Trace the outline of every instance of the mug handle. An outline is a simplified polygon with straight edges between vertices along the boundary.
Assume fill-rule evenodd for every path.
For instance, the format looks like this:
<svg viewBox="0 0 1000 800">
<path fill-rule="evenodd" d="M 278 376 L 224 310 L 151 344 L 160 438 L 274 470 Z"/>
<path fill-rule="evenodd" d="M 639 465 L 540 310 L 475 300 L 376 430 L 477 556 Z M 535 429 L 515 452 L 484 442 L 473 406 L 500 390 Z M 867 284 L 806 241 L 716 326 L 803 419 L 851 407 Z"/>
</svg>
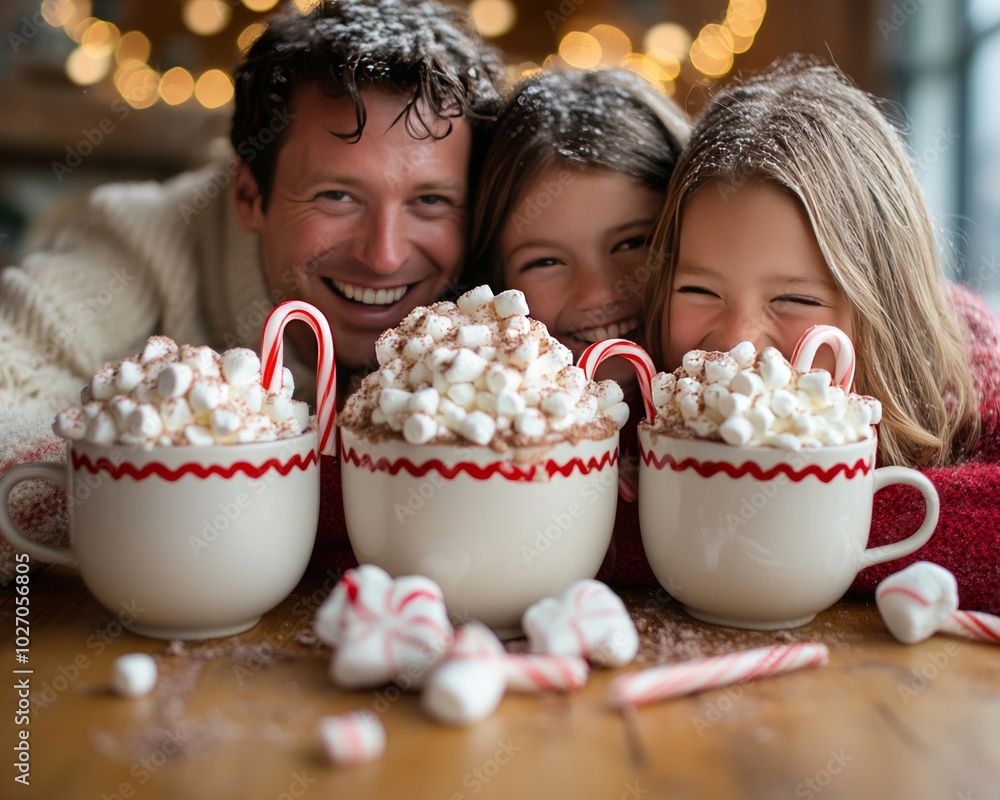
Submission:
<svg viewBox="0 0 1000 800">
<path fill-rule="evenodd" d="M 935 529 L 939 518 L 939 498 L 935 487 L 927 477 L 915 470 L 905 467 L 892 466 L 876 469 L 874 475 L 874 493 L 890 485 L 899 484 L 908 485 L 918 489 L 923 496 L 925 504 L 925 515 L 922 523 L 914 533 L 901 541 L 865 550 L 862 556 L 860 569 L 902 557 L 913 553 L 927 542 Z"/>
<path fill-rule="evenodd" d="M 0 532 L 14 547 L 26 552 L 33 558 L 40 561 L 78 569 L 78 563 L 70 548 L 48 546 L 31 540 L 15 525 L 9 513 L 8 506 L 9 495 L 16 485 L 27 480 L 47 480 L 59 485 L 63 490 L 67 491 L 67 478 L 66 465 L 54 462 L 39 462 L 14 466 L 0 476 Z"/>
</svg>

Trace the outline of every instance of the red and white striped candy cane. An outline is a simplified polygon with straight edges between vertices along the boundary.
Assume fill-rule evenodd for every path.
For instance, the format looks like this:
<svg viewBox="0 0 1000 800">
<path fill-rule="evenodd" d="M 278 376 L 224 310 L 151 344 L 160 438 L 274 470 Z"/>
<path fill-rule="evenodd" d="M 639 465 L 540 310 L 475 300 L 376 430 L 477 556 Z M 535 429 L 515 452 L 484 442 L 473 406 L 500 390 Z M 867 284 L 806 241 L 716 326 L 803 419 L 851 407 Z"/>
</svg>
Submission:
<svg viewBox="0 0 1000 800">
<path fill-rule="evenodd" d="M 959 610 L 954 612 L 941 626 L 941 632 L 961 636 L 979 641 L 1000 644 L 1000 617 L 981 612 Z"/>
<path fill-rule="evenodd" d="M 285 327 L 292 320 L 304 321 L 311 327 L 316 337 L 318 346 L 317 379 L 317 412 L 319 427 L 319 449 L 323 455 L 335 455 L 335 439 L 333 429 L 336 406 L 336 367 L 333 338 L 327 319 L 315 306 L 300 300 L 290 300 L 277 305 L 267 317 L 262 336 L 261 353 L 261 380 L 265 389 L 272 392 L 280 391 L 283 371 L 283 336 Z"/>
<path fill-rule="evenodd" d="M 585 685 L 589 675 L 589 664 L 581 657 L 544 654 L 517 653 L 506 655 L 501 662 L 509 690 L 524 693 L 559 692 L 573 691 Z"/>
<path fill-rule="evenodd" d="M 653 667 L 616 678 L 609 687 L 608 700 L 613 707 L 636 706 L 669 698 L 687 695 L 735 683 L 746 682 L 799 669 L 828 663 L 829 654 L 827 646 L 820 643 L 803 643 L 759 648 L 695 660 L 679 664 Z"/>
<path fill-rule="evenodd" d="M 836 359 L 835 368 L 834 383 L 839 386 L 846 392 L 850 392 L 854 381 L 855 365 L 855 350 L 851 340 L 844 331 L 834 326 L 826 325 L 815 325 L 806 330 L 797 343 L 791 358 L 792 365 L 799 373 L 812 369 L 815 357 L 820 347 L 827 344 L 833 351 Z"/>
<path fill-rule="evenodd" d="M 655 417 L 655 408 L 652 401 L 651 382 L 656 370 L 650 357 L 646 351 L 634 342 L 624 339 L 607 339 L 590 345 L 580 356 L 577 366 L 583 370 L 588 380 L 593 380 L 598 367 L 607 358 L 618 356 L 626 359 L 633 367 L 637 376 L 647 418 L 651 420 Z"/>
</svg>

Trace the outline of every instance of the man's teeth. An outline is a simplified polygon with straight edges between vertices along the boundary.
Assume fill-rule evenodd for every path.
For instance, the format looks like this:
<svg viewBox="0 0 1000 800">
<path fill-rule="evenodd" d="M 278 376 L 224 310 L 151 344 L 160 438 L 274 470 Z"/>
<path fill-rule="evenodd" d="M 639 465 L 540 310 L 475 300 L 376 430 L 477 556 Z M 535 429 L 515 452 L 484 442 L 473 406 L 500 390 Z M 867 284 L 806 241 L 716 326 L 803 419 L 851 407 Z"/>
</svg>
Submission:
<svg viewBox="0 0 1000 800">
<path fill-rule="evenodd" d="M 408 288 L 406 285 L 388 289 L 373 289 L 369 287 L 362 287 L 339 281 L 334 280 L 333 283 L 337 290 L 347 298 L 367 305 L 390 305 L 399 301 L 405 294 Z"/>
<path fill-rule="evenodd" d="M 592 343 L 613 338 L 625 338 L 639 327 L 639 320 L 637 316 L 610 325 L 606 327 L 601 326 L 583 330 L 578 330 L 573 333 L 575 337 L 588 343 Z"/>
</svg>

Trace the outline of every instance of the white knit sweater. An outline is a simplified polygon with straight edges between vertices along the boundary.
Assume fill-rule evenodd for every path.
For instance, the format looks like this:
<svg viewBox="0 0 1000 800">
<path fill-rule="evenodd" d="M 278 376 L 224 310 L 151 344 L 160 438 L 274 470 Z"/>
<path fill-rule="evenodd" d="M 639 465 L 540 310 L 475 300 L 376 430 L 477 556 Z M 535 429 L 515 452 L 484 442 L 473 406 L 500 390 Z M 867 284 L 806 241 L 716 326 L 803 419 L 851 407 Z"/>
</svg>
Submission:
<svg viewBox="0 0 1000 800">
<path fill-rule="evenodd" d="M 146 338 L 154 333 L 166 335 L 183 344 L 209 344 L 217 350 L 240 346 L 259 350 L 261 329 L 267 313 L 282 297 L 267 290 L 260 264 L 257 236 L 240 227 L 231 198 L 230 162 L 179 176 L 166 183 L 109 184 L 93 192 L 83 212 L 68 226 L 55 234 L 44 251 L 31 254 L 19 265 L 0 272 L 0 471 L 29 459 L 61 457 L 61 450 L 50 428 L 54 414 L 75 401 L 97 367 L 141 350 Z M 42 483 L 20 485 L 10 509 L 28 533 L 49 544 L 66 541 L 66 524 L 59 490 Z M 284 358 L 307 397 L 314 377 L 287 347 Z M 0 584 L 12 576 L 11 548 L 0 538 Z"/>
</svg>

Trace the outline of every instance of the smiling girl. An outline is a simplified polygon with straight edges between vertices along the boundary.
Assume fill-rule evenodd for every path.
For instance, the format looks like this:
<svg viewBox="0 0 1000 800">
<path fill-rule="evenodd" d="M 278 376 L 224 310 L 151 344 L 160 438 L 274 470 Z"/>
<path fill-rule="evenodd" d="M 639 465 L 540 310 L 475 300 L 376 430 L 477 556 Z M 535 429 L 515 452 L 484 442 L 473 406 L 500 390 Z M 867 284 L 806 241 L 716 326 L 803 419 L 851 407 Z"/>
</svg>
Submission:
<svg viewBox="0 0 1000 800">
<path fill-rule="evenodd" d="M 643 341 L 643 297 L 653 272 L 648 257 L 648 245 L 674 165 L 690 128 L 685 115 L 671 99 L 631 71 L 620 69 L 543 71 L 521 80 L 504 106 L 486 159 L 473 213 L 472 262 L 494 289 L 519 289 L 525 294 L 531 313 L 578 358 L 589 344 L 609 337 Z M 620 584 L 656 584 L 641 549 L 635 502 L 620 502 L 612 548 L 599 577 Z M 618 358 L 601 365 L 596 378 L 618 380 L 632 408 L 630 422 L 621 432 L 620 463 L 627 496 L 634 498 L 631 479 L 637 460 L 636 426 L 643 413 L 632 368 Z"/>
<path fill-rule="evenodd" d="M 523 290 L 532 314 L 578 357 L 590 343 L 611 337 L 642 339 L 642 296 L 651 275 L 646 248 L 676 159 L 689 130 L 685 116 L 672 100 L 632 72 L 620 69 L 550 71 L 538 72 L 518 83 L 501 114 L 484 167 L 473 216 L 472 251 L 475 263 L 495 288 Z M 612 360 L 603 366 L 599 377 L 635 382 L 630 366 Z"/>
<path fill-rule="evenodd" d="M 857 355 L 855 391 L 879 398 L 883 411 L 878 447 L 879 464 L 922 468 L 935 485 L 941 501 L 940 523 L 930 542 L 913 556 L 863 571 L 854 588 L 870 592 L 883 576 L 919 558 L 936 561 L 955 572 L 964 607 L 1000 610 L 996 581 L 1000 556 L 1000 324 L 977 296 L 945 280 L 934 238 L 934 230 L 902 138 L 871 97 L 852 85 L 837 69 L 793 59 L 716 94 L 698 120 L 674 174 L 653 249 L 666 268 L 657 274 L 649 299 L 649 341 L 657 367 L 673 370 L 689 349 L 727 350 L 743 340 L 776 348 L 789 358 L 801 333 L 814 324 L 836 325 L 853 339 Z M 903 538 L 919 524 L 923 506 L 906 489 L 890 489 L 876 495 L 870 544 L 879 545 Z"/>
</svg>

